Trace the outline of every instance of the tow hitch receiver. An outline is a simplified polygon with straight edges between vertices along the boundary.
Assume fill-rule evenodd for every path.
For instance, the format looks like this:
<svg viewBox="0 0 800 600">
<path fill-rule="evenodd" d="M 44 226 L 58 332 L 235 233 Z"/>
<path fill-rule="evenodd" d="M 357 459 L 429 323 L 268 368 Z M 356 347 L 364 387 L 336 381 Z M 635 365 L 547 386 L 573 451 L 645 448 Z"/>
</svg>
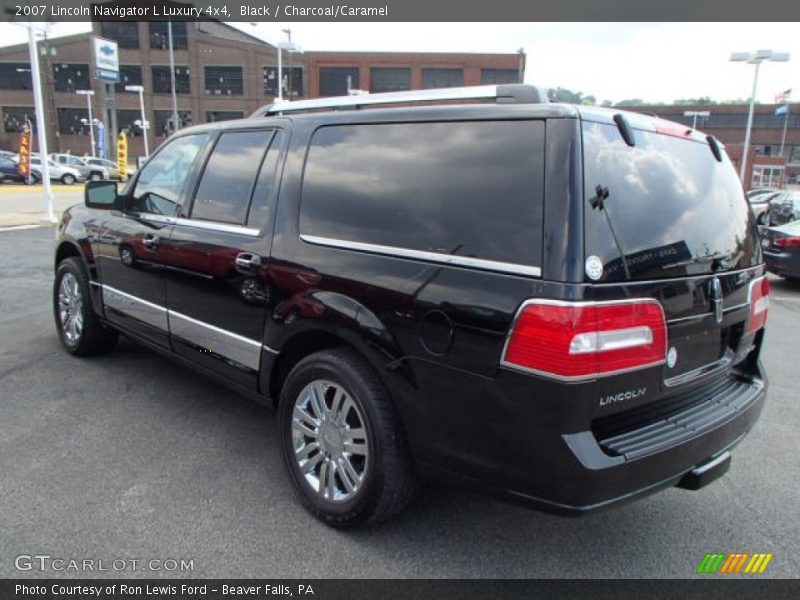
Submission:
<svg viewBox="0 0 800 600">
<path fill-rule="evenodd" d="M 683 476 L 677 484 L 677 487 L 690 490 L 699 490 L 723 475 L 729 470 L 731 461 L 731 454 L 728 450 L 719 455 L 697 466 Z"/>
</svg>

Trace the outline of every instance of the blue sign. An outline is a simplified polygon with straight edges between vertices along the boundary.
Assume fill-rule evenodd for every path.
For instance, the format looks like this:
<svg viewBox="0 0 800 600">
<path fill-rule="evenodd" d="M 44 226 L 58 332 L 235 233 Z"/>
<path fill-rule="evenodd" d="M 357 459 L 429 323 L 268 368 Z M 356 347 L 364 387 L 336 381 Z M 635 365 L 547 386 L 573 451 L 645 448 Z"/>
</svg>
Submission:
<svg viewBox="0 0 800 600">
<path fill-rule="evenodd" d="M 96 126 L 97 130 L 97 153 L 99 158 L 106 158 L 105 131 L 104 132 L 105 127 L 102 121 L 99 121 Z"/>
</svg>

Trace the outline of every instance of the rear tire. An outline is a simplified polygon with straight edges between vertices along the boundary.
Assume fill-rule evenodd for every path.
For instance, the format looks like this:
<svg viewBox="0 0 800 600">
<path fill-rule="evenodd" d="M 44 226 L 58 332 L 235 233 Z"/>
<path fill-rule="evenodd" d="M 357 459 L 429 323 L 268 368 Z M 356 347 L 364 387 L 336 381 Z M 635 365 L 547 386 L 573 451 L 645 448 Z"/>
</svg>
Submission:
<svg viewBox="0 0 800 600">
<path fill-rule="evenodd" d="M 68 173 L 62 176 L 61 181 L 63 184 L 68 185 L 72 185 L 76 183 L 76 178 L 72 175 Z"/>
<path fill-rule="evenodd" d="M 339 348 L 315 353 L 302 360 L 291 370 L 282 389 L 278 411 L 278 421 L 284 458 L 292 482 L 303 504 L 310 513 L 331 527 L 344 528 L 373 524 L 389 519 L 404 509 L 414 497 L 417 487 L 417 478 L 397 413 L 388 392 L 370 365 L 352 349 Z"/>
<path fill-rule="evenodd" d="M 115 330 L 108 329 L 100 322 L 91 305 L 89 280 L 79 257 L 69 257 L 62 261 L 57 268 L 53 291 L 53 305 L 55 322 L 59 338 L 67 351 L 76 356 L 85 356 L 103 354 L 111 351 L 117 342 L 118 334 Z"/>
</svg>

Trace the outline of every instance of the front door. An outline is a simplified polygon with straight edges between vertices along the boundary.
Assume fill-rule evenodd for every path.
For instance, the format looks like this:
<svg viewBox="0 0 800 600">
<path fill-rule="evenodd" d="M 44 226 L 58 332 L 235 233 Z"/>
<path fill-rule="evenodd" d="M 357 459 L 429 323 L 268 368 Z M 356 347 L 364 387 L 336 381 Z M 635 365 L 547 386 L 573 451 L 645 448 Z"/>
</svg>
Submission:
<svg viewBox="0 0 800 600">
<path fill-rule="evenodd" d="M 225 130 L 216 138 L 198 182 L 189 210 L 184 210 L 185 218 L 177 219 L 169 241 L 170 269 L 166 278 L 170 328 L 174 350 L 207 368 L 255 391 L 262 352 L 269 351 L 262 346 L 265 321 L 270 294 L 267 282 L 271 236 L 271 213 L 277 188 L 276 177 L 282 138 L 281 131 L 273 129 Z"/>
<path fill-rule="evenodd" d="M 124 198 L 124 211 L 111 211 L 105 222 L 99 228 L 94 247 L 106 318 L 118 325 L 162 346 L 169 346 L 165 272 L 170 264 L 166 246 L 188 188 L 195 162 L 209 138 L 208 134 L 194 134 L 177 138 L 164 145 L 140 172 L 132 188 Z"/>
</svg>

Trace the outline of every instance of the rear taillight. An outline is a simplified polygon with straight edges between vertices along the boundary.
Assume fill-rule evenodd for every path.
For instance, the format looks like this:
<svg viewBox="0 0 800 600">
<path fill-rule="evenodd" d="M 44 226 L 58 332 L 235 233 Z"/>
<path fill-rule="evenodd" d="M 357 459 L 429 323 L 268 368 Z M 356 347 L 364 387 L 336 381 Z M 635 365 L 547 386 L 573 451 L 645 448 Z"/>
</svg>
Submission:
<svg viewBox="0 0 800 600">
<path fill-rule="evenodd" d="M 525 303 L 521 309 L 507 341 L 502 360 L 504 365 L 561 379 L 571 380 L 592 378 L 657 365 L 665 361 L 667 335 L 665 319 L 661 303 L 651 299 L 598 303 L 576 303 L 542 300 L 532 300 Z"/>
<path fill-rule="evenodd" d="M 751 282 L 749 287 L 748 298 L 750 309 L 747 325 L 747 333 L 755 332 L 764 327 L 766 322 L 769 303 L 770 287 L 768 279 L 764 276 Z"/>
<path fill-rule="evenodd" d="M 796 247 L 800 247 L 800 237 L 783 237 L 775 240 L 775 245 L 782 248 Z"/>
</svg>

